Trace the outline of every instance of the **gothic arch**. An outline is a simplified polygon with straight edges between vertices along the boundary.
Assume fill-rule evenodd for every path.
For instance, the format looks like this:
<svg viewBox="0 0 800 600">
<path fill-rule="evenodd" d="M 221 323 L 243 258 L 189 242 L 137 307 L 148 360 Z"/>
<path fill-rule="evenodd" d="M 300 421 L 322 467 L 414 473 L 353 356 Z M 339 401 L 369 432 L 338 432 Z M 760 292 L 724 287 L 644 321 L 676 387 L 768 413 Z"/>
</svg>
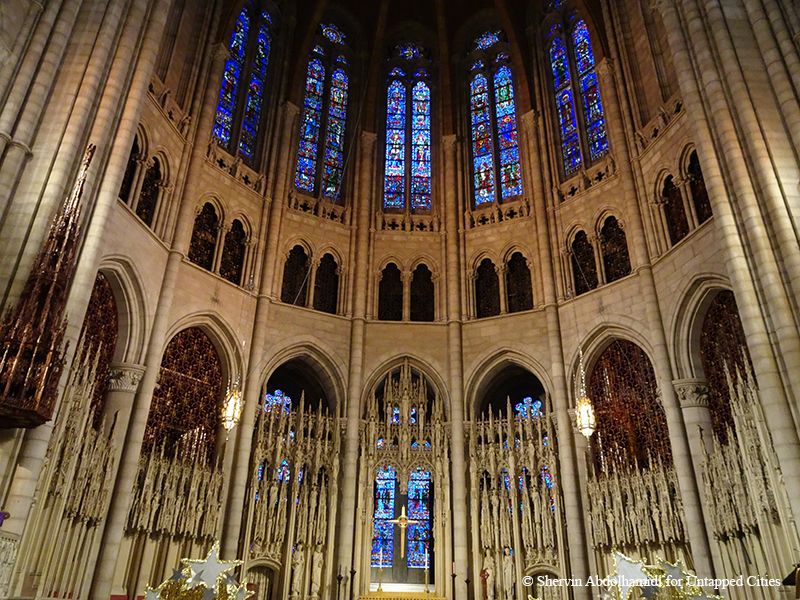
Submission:
<svg viewBox="0 0 800 600">
<path fill-rule="evenodd" d="M 330 242 L 325 242 L 317 251 L 316 256 L 321 259 L 325 254 L 330 254 L 334 259 L 339 269 L 343 271 L 344 261 L 343 255 L 340 251 L 334 244 Z"/>
<path fill-rule="evenodd" d="M 679 295 L 680 299 L 670 321 L 668 329 L 671 333 L 671 341 L 670 350 L 677 378 L 702 378 L 703 374 L 699 351 L 700 345 L 700 336 L 703 320 L 709 305 L 719 291 L 731 289 L 729 280 L 719 275 L 708 273 L 704 273 L 696 276 L 685 286 Z"/>
<path fill-rule="evenodd" d="M 583 363 L 585 372 L 588 377 L 602 354 L 615 340 L 622 340 L 630 342 L 638 346 L 645 354 L 655 370 L 656 363 L 653 357 L 653 348 L 647 339 L 639 333 L 643 328 L 641 324 L 632 318 L 620 315 L 614 316 L 615 323 L 604 320 L 599 316 L 595 318 L 590 331 L 580 342 L 580 347 L 583 351 L 584 358 Z M 574 408 L 575 396 L 575 386 L 579 372 L 579 350 L 576 346 L 571 352 L 568 362 L 568 393 L 570 400 L 570 406 Z"/>
<path fill-rule="evenodd" d="M 174 337 L 183 330 L 194 327 L 198 328 L 204 332 L 211 341 L 219 356 L 223 371 L 223 382 L 230 381 L 241 376 L 244 370 L 245 361 L 240 349 L 240 345 L 234 328 L 219 314 L 200 311 L 186 315 L 172 324 L 165 337 L 165 343 L 161 353 L 163 356 L 167 346 Z"/>
<path fill-rule="evenodd" d="M 226 204 L 220 196 L 213 192 L 207 192 L 200 197 L 195 206 L 195 213 L 199 213 L 206 204 L 211 204 L 217 213 L 218 221 L 220 224 L 224 223 L 227 215 L 227 209 Z"/>
<path fill-rule="evenodd" d="M 362 408 L 366 406 L 369 399 L 375 392 L 380 383 L 384 380 L 387 374 L 407 361 L 411 367 L 421 373 L 433 387 L 438 399 L 442 406 L 445 418 L 449 418 L 450 412 L 450 395 L 445 382 L 435 369 L 430 366 L 432 361 L 423 359 L 411 354 L 398 354 L 383 360 L 374 368 L 366 379 L 362 391 L 359 406 L 359 415 L 363 412 Z M 442 369 L 447 368 L 442 365 Z"/>
<path fill-rule="evenodd" d="M 118 321 L 119 329 L 116 349 L 114 355 L 114 361 L 136 364 L 143 362 L 146 349 L 145 340 L 151 324 L 147 320 L 147 315 L 151 314 L 144 291 L 141 278 L 134 264 L 127 258 L 120 256 L 107 256 L 101 261 L 98 272 L 103 274 L 111 287 L 118 309 Z"/>
<path fill-rule="evenodd" d="M 317 254 L 312 243 L 300 234 L 296 234 L 288 238 L 283 244 L 283 248 L 281 256 L 283 257 L 284 261 L 288 258 L 290 252 L 297 246 L 301 246 L 310 260 L 312 260 Z"/>
<path fill-rule="evenodd" d="M 614 217 L 624 230 L 626 221 L 622 212 L 620 209 L 608 204 L 600 208 L 597 213 L 592 230 L 595 236 L 599 236 L 606 220 L 610 217 Z"/>
<path fill-rule="evenodd" d="M 533 254 L 527 245 L 515 241 L 506 245 L 500 254 L 502 258 L 502 264 L 506 265 L 511 258 L 516 253 L 520 253 L 528 262 L 530 267 L 532 263 L 532 258 Z"/>
<path fill-rule="evenodd" d="M 474 273 L 485 259 L 489 259 L 495 266 L 503 264 L 495 253 L 489 250 L 483 249 L 474 253 L 468 264 L 470 265 L 470 273 Z"/>
<path fill-rule="evenodd" d="M 330 408 L 332 413 L 344 416 L 346 408 L 344 400 L 345 396 L 345 377 L 334 358 L 335 353 L 318 339 L 307 336 L 300 336 L 286 341 L 283 347 L 272 352 L 268 360 L 260 362 L 249 369 L 252 374 L 258 373 L 262 388 L 266 385 L 273 373 L 282 365 L 294 359 L 299 359 L 315 373 L 331 404 Z"/>
<path fill-rule="evenodd" d="M 417 256 L 410 264 L 409 272 L 413 273 L 416 268 L 421 265 L 425 265 L 431 272 L 434 280 L 440 275 L 437 262 L 430 254 L 424 253 Z"/>
<path fill-rule="evenodd" d="M 472 418 L 480 409 L 479 403 L 487 387 L 491 384 L 493 377 L 509 366 L 515 366 L 523 368 L 535 376 L 543 386 L 546 395 L 554 388 L 545 366 L 534 358 L 517 349 L 509 347 L 503 347 L 486 353 L 478 360 L 473 368 L 466 376 L 464 382 L 464 398 L 465 418 Z"/>
</svg>

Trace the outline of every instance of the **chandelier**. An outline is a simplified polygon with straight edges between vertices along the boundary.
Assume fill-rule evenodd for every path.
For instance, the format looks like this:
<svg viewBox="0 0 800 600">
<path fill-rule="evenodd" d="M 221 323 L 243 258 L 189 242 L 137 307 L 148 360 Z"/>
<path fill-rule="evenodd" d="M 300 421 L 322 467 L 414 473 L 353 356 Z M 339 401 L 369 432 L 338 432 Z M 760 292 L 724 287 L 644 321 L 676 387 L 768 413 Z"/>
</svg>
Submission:
<svg viewBox="0 0 800 600">
<path fill-rule="evenodd" d="M 576 424 L 578 429 L 582 435 L 589 439 L 595 431 L 596 425 L 596 418 L 594 408 L 591 401 L 586 392 L 585 374 L 583 360 L 582 349 L 579 348 L 579 361 L 578 384 L 576 407 Z"/>
<path fill-rule="evenodd" d="M 239 423 L 243 406 L 242 394 L 239 383 L 238 376 L 232 385 L 229 383 L 224 403 L 222 409 L 221 420 L 221 424 L 228 434 Z"/>
</svg>

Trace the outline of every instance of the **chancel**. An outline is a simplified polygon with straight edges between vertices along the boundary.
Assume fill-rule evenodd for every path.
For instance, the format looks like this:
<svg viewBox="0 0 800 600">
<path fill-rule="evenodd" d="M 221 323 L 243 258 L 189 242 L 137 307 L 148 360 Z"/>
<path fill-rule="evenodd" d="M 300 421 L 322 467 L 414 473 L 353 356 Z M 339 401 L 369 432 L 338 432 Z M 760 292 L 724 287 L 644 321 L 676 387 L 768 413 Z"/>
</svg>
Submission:
<svg viewBox="0 0 800 600">
<path fill-rule="evenodd" d="M 798 592 L 790 567 L 800 561 L 800 8 L 790 0 L 4 0 L 0 1 L 0 599 L 162 600 L 545 600 L 722 598 L 769 600 Z"/>
</svg>

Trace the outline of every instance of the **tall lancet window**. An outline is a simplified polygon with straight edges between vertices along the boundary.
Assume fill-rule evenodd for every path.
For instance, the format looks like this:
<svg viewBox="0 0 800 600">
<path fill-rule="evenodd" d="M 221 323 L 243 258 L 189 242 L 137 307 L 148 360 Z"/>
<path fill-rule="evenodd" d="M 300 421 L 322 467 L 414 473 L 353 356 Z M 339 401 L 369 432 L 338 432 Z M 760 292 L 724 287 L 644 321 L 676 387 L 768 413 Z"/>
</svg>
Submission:
<svg viewBox="0 0 800 600">
<path fill-rule="evenodd" d="M 306 74 L 305 93 L 300 128 L 300 136 L 295 174 L 295 185 L 299 191 L 314 195 L 320 194 L 323 198 L 338 203 L 341 199 L 345 159 L 345 144 L 349 89 L 348 58 L 349 52 L 344 43 L 345 35 L 334 25 L 321 25 L 321 29 L 309 59 Z"/>
<path fill-rule="evenodd" d="M 561 145 L 562 167 L 565 175 L 570 176 L 585 165 L 596 161 L 606 154 L 609 146 L 604 111 L 597 78 L 595 57 L 587 24 L 583 19 L 560 14 L 564 3 L 551 2 L 548 8 L 556 13 L 551 17 L 554 22 L 549 32 L 549 56 L 555 107 Z"/>
<path fill-rule="evenodd" d="M 395 46 L 390 62 L 390 69 L 387 82 L 386 131 L 383 206 L 385 210 L 429 211 L 431 207 L 432 185 L 431 162 L 431 91 L 429 82 L 428 61 L 422 48 L 415 44 L 407 43 Z"/>
<path fill-rule="evenodd" d="M 501 31 L 486 32 L 476 39 L 470 56 L 471 60 L 469 90 L 474 203 L 478 206 L 495 201 L 503 201 L 522 194 L 522 178 L 518 140 L 518 132 L 513 78 L 507 46 L 501 38 Z"/>
<path fill-rule="evenodd" d="M 212 133 L 218 144 L 233 154 L 239 153 L 248 163 L 254 163 L 257 159 L 263 116 L 264 95 L 273 36 L 272 32 L 273 20 L 268 12 L 259 8 L 260 3 L 250 0 L 238 15 L 228 46 L 229 56 L 225 64 Z"/>
</svg>

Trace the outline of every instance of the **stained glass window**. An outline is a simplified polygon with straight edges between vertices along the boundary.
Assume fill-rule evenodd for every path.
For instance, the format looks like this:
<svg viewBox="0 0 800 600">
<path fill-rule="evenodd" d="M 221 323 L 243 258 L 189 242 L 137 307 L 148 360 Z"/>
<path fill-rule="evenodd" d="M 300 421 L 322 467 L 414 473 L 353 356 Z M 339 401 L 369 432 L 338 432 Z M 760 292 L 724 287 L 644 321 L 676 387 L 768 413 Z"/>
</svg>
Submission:
<svg viewBox="0 0 800 600">
<path fill-rule="evenodd" d="M 257 14 L 257 27 L 252 27 L 254 6 L 252 2 L 239 13 L 228 45 L 229 55 L 224 68 L 213 129 L 213 134 L 223 148 L 236 149 L 247 161 L 251 161 L 256 157 L 259 133 L 262 117 L 262 109 L 271 45 L 271 31 L 272 17 L 265 11 Z M 249 64 L 244 61 L 249 56 L 253 56 Z"/>
<path fill-rule="evenodd" d="M 471 84 L 471 113 L 474 185 L 476 206 L 494 200 L 495 195 L 495 184 L 493 156 L 494 152 L 489 111 L 489 98 L 487 77 L 480 73 L 473 77 Z"/>
<path fill-rule="evenodd" d="M 515 413 L 517 418 L 526 419 L 539 418 L 543 416 L 542 404 L 542 400 L 535 400 L 531 397 L 525 397 L 523 400 L 515 405 Z"/>
<path fill-rule="evenodd" d="M 427 82 L 428 72 L 423 68 L 414 69 L 412 77 L 407 75 L 414 63 L 418 63 L 425 56 L 421 47 L 409 43 L 396 46 L 393 61 L 403 66 L 393 66 L 389 73 L 390 79 L 387 86 L 386 130 L 383 207 L 387 210 L 404 210 L 407 205 L 414 211 L 428 211 L 431 207 L 431 92 Z"/>
<path fill-rule="evenodd" d="M 562 162 L 565 175 L 570 175 L 578 170 L 584 162 L 584 151 L 581 147 L 580 129 L 577 117 L 576 98 L 580 98 L 582 109 L 587 161 L 596 161 L 608 151 L 608 140 L 603 106 L 595 68 L 596 64 L 588 28 L 584 20 L 580 19 L 574 25 L 570 38 L 572 65 L 565 43 L 560 34 L 560 25 L 555 25 L 551 28 L 550 59 L 557 115 L 562 148 Z M 559 9 L 561 5 L 556 6 L 551 5 L 551 9 Z M 576 74 L 574 80 L 571 70 Z"/>
<path fill-rule="evenodd" d="M 481 261 L 476 271 L 475 284 L 476 318 L 481 318 L 500 315 L 499 281 L 495 266 L 489 258 L 486 258 Z"/>
<path fill-rule="evenodd" d="M 264 401 L 264 411 L 268 413 L 275 411 L 279 412 L 281 411 L 285 414 L 289 414 L 293 400 L 280 389 L 276 389 L 272 394 L 266 393 Z"/>
<path fill-rule="evenodd" d="M 608 141 L 603 108 L 595 69 L 595 61 L 588 29 L 584 20 L 579 20 L 575 26 L 572 37 L 573 49 L 580 86 L 589 151 L 589 155 L 592 161 L 597 160 L 608 150 Z"/>
<path fill-rule="evenodd" d="M 503 65 L 494 74 L 495 103 L 499 149 L 499 155 L 501 195 L 503 199 L 517 195 L 522 193 L 521 173 L 514 93 L 510 67 Z"/>
<path fill-rule="evenodd" d="M 190 245 L 187 257 L 192 262 L 205 269 L 210 271 L 213 267 L 217 238 L 219 222 L 219 218 L 213 205 L 207 202 L 195 219 Z"/>
<path fill-rule="evenodd" d="M 407 568 L 418 568 L 423 569 L 430 564 L 431 514 L 431 477 L 430 472 L 422 469 L 417 469 L 411 472 L 408 484 L 408 518 L 418 522 L 409 525 L 407 533 Z"/>
<path fill-rule="evenodd" d="M 392 424 L 399 424 L 401 420 L 401 416 L 400 407 L 396 405 L 395 405 L 392 410 L 392 414 L 391 421 Z"/>
<path fill-rule="evenodd" d="M 571 247 L 571 258 L 573 273 L 573 278 L 575 295 L 579 295 L 597 288 L 598 284 L 598 280 L 597 267 L 595 261 L 594 249 L 585 232 L 581 231 L 576 234 Z"/>
<path fill-rule="evenodd" d="M 547 489 L 553 489 L 554 481 L 552 473 L 547 465 L 543 465 L 541 469 L 541 478 Z"/>
<path fill-rule="evenodd" d="M 344 35 L 335 25 L 321 25 L 321 32 L 324 37 L 314 48 L 308 63 L 295 176 L 295 184 L 298 189 L 309 194 L 314 194 L 320 191 L 323 198 L 336 202 L 341 200 L 345 158 L 345 139 L 349 93 L 349 76 L 346 69 L 347 61 L 340 48 L 344 43 Z"/>
<path fill-rule="evenodd" d="M 248 159 L 253 158 L 261 120 L 261 109 L 270 51 L 270 35 L 266 18 L 262 18 L 256 41 L 256 48 L 245 103 L 241 134 L 239 144 L 239 151 Z M 263 13 L 268 17 L 267 13 Z"/>
<path fill-rule="evenodd" d="M 680 189 L 674 184 L 674 178 L 670 175 L 665 180 L 662 192 L 662 198 L 667 225 L 668 232 L 671 244 L 676 244 L 689 234 L 689 224 L 684 207 L 683 198 Z"/>
<path fill-rule="evenodd" d="M 325 80 L 325 68 L 319 58 L 312 58 L 309 63 L 307 71 L 303 112 L 301 120 L 301 127 L 295 183 L 300 190 L 313 193 L 315 189 L 318 144 L 319 140 Z"/>
<path fill-rule="evenodd" d="M 486 50 L 488 49 L 500 41 L 500 31 L 490 31 L 482 34 L 476 38 L 475 43 L 475 48 L 481 50 Z"/>
<path fill-rule="evenodd" d="M 472 65 L 473 74 L 470 84 L 470 115 L 472 146 L 474 202 L 476 206 L 510 198 L 522 194 L 522 182 L 515 100 L 512 72 L 508 63 L 509 57 L 506 52 L 498 52 L 492 57 L 487 53 L 486 60 L 477 60 Z M 476 47 L 485 50 L 492 48 L 498 39 L 487 46 L 476 41 Z M 497 37 L 499 33 L 495 32 L 484 36 Z"/>
<path fill-rule="evenodd" d="M 631 267 L 625 232 L 615 217 L 611 216 L 606 219 L 601 231 L 601 247 L 606 283 L 610 283 L 631 274 Z"/>
<path fill-rule="evenodd" d="M 387 116 L 384 187 L 384 208 L 405 208 L 405 165 L 406 95 L 406 87 L 400 80 L 394 80 L 389 84 L 387 96 Z"/>
<path fill-rule="evenodd" d="M 277 469 L 276 476 L 276 480 L 283 483 L 290 483 L 291 471 L 288 461 L 284 458 Z"/>
<path fill-rule="evenodd" d="M 412 117 L 411 200 L 411 206 L 413 210 L 427 210 L 431 208 L 431 102 L 430 89 L 425 82 L 420 81 L 414 86 L 412 95 L 413 107 Z"/>
<path fill-rule="evenodd" d="M 688 176 L 691 194 L 694 205 L 698 223 L 702 224 L 712 216 L 712 211 L 709 198 L 704 181 L 704 179 L 697 152 L 693 151 L 690 156 L 690 161 L 688 167 Z"/>
<path fill-rule="evenodd" d="M 396 473 L 393 467 L 387 466 L 378 470 L 375 481 L 374 502 L 374 526 L 371 556 L 371 567 L 390 567 L 393 563 L 394 541 L 394 525 L 389 522 L 395 518 Z"/>
<path fill-rule="evenodd" d="M 234 112 L 236 108 L 237 91 L 244 60 L 246 45 L 250 23 L 247 7 L 239 13 L 229 44 L 229 51 L 230 55 L 225 64 L 213 131 L 214 136 L 227 148 L 230 144 L 233 126 Z"/>
<path fill-rule="evenodd" d="M 344 70 L 338 69 L 333 73 L 329 101 L 329 106 L 323 174 L 323 196 L 328 199 L 334 201 L 340 200 L 341 187 L 344 163 L 344 140 L 348 93 L 348 78 Z"/>
</svg>

